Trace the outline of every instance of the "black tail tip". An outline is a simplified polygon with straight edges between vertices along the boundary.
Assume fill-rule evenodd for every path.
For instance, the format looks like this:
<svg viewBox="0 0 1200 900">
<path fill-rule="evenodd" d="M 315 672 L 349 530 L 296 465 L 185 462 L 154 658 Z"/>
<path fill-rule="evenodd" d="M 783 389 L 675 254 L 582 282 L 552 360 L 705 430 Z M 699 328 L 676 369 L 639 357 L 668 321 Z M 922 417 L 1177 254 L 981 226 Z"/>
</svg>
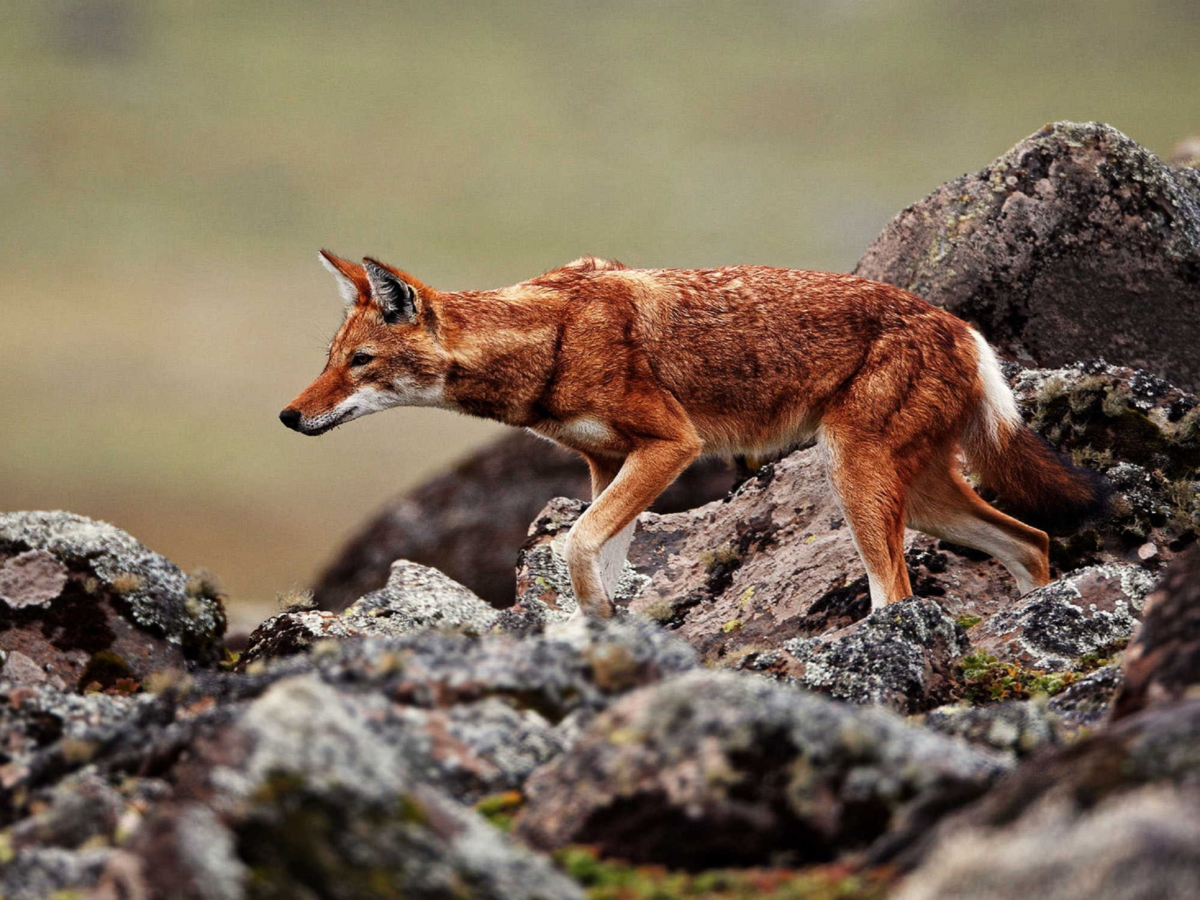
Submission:
<svg viewBox="0 0 1200 900">
<path fill-rule="evenodd" d="M 1075 532 L 1087 525 L 1101 521 L 1109 515 L 1114 494 L 1114 487 L 1108 478 L 1098 470 L 1071 464 L 1058 455 L 1071 486 L 1068 490 L 1060 490 L 1023 516 L 1017 515 L 1024 521 L 1053 535 L 1060 535 Z"/>
</svg>

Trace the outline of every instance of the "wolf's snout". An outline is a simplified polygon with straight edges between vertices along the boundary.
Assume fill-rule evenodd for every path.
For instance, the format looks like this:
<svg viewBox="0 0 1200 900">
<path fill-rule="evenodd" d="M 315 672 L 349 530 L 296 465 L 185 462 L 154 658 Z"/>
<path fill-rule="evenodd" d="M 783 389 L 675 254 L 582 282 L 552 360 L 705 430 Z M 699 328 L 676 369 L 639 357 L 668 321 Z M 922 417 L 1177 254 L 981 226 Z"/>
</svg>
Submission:
<svg viewBox="0 0 1200 900">
<path fill-rule="evenodd" d="M 290 408 L 286 408 L 279 415 L 280 421 L 287 427 L 293 430 L 298 430 L 302 416 L 299 410 Z"/>
</svg>

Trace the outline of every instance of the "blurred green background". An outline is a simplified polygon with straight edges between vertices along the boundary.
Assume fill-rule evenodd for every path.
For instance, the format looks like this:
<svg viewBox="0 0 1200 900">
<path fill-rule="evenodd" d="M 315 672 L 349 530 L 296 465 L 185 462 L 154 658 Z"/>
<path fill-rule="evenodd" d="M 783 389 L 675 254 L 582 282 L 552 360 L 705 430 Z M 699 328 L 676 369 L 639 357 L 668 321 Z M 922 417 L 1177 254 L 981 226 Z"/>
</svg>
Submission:
<svg viewBox="0 0 1200 900">
<path fill-rule="evenodd" d="M 442 288 L 493 287 L 521 279 L 588 252 L 637 265 L 697 266 L 743 262 L 847 270 L 891 215 L 950 178 L 981 167 L 1048 120 L 1106 120 L 1161 155 L 1200 126 L 1200 5 L 1193 0 L 1049 2 L 826 0 L 822 2 L 229 2 L 5 1 L 0 46 L 0 508 L 65 508 L 114 522 L 183 565 L 216 570 L 233 596 L 235 619 L 248 625 L 271 609 L 275 592 L 308 582 L 346 533 L 384 500 L 496 433 L 498 427 L 430 411 L 393 411 L 312 441 L 284 430 L 276 412 L 318 372 L 341 310 L 331 282 L 315 260 L 322 245 L 347 256 L 377 255 Z"/>
</svg>

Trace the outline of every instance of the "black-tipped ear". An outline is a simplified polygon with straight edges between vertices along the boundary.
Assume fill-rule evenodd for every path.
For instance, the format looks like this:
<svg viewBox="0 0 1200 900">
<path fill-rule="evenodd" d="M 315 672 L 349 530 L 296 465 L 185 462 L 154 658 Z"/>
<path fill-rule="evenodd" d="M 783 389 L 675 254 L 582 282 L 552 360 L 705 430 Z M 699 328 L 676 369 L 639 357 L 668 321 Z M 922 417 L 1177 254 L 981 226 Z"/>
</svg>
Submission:
<svg viewBox="0 0 1200 900">
<path fill-rule="evenodd" d="M 371 259 L 365 259 L 363 263 L 371 288 L 372 296 L 378 304 L 386 324 L 416 323 L 419 310 L 420 299 L 416 289 L 398 276 Z"/>
</svg>

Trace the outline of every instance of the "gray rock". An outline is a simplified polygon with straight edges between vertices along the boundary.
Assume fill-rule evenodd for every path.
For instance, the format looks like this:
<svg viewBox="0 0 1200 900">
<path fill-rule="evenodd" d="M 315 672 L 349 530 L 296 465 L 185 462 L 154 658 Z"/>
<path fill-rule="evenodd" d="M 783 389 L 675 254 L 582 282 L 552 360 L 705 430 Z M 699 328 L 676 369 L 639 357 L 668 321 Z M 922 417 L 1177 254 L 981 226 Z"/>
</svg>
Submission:
<svg viewBox="0 0 1200 900">
<path fill-rule="evenodd" d="M 1150 370 L 1192 388 L 1200 387 L 1200 372 L 1194 348 L 1200 343 L 1200 324 L 1195 316 L 1200 294 L 1200 171 L 1171 168 L 1120 132 L 1103 124 L 1059 122 L 1044 128 L 977 173 L 952 180 L 895 217 L 861 257 L 854 274 L 903 287 L 979 325 L 987 338 L 1016 359 L 1052 366 L 1083 358 L 1099 357 Z"/>
<path fill-rule="evenodd" d="M 243 669 L 255 661 L 303 652 L 319 640 L 361 637 L 394 637 L 429 629 L 448 630 L 476 636 L 485 633 L 495 622 L 499 613 L 467 589 L 436 570 L 400 559 L 392 565 L 389 580 L 385 587 L 361 598 L 339 614 L 315 610 L 287 611 L 264 621 L 252 632 L 238 666 Z"/>
<path fill-rule="evenodd" d="M 934 602 L 912 599 L 887 605 L 860 622 L 819 638 L 799 638 L 784 642 L 782 648 L 795 660 L 782 671 L 802 686 L 854 703 L 879 703 L 913 713 L 947 701 L 957 692 L 955 661 L 969 646 L 963 631 Z"/>
<path fill-rule="evenodd" d="M 137 719 L 152 700 L 144 695 L 136 698 L 98 694 L 81 695 L 63 692 L 44 685 L 0 685 L 0 794 L 0 825 L 12 818 L 11 800 L 31 779 L 40 784 L 48 774 L 61 774 L 87 761 L 110 736 Z M 68 757 L 74 760 L 73 766 L 65 761 Z"/>
<path fill-rule="evenodd" d="M 362 597 L 345 610 L 343 617 L 357 630 L 373 635 L 393 636 L 429 628 L 458 631 L 470 635 L 480 635 L 489 630 L 496 620 L 498 612 L 472 592 L 437 570 L 404 560 L 398 560 L 391 565 L 388 581 L 384 588 Z"/>
<path fill-rule="evenodd" d="M 1122 669 L 1116 665 L 1108 665 L 1088 674 L 1051 698 L 1047 707 L 1064 723 L 1068 733 L 1098 725 L 1108 716 L 1123 681 Z"/>
<path fill-rule="evenodd" d="M 628 695 L 595 720 L 572 750 L 540 770 L 525 786 L 530 803 L 518 818 L 517 833 L 534 846 L 548 849 L 578 842 L 595 846 L 602 855 L 693 869 L 732 865 L 791 864 L 827 860 L 849 849 L 864 846 L 886 832 L 892 819 L 914 806 L 962 803 L 983 791 L 1004 769 L 993 756 L 971 750 L 960 742 L 911 725 L 884 709 L 847 706 L 757 677 L 698 670 Z"/>
<path fill-rule="evenodd" d="M 959 736 L 970 742 L 1004 754 L 1006 758 L 1014 762 L 1044 747 L 1059 745 L 1064 738 L 1055 716 L 1049 712 L 1048 705 L 1043 699 L 1011 701 L 983 707 L 947 706 L 930 711 L 924 718 L 924 725 L 943 734 Z"/>
<path fill-rule="evenodd" d="M 53 847 L 22 850 L 12 860 L 0 867 L 0 895 L 7 900 L 43 900 L 64 895 L 56 892 L 84 892 L 95 886 L 114 851 L 108 848 L 94 848 L 76 851 Z M 73 893 L 65 893 L 65 897 L 71 897 Z"/>
<path fill-rule="evenodd" d="M 1156 583 L 1155 577 L 1133 565 L 1110 564 L 1078 570 L 1028 594 L 1010 610 L 999 612 L 970 629 L 975 647 L 1006 661 L 1015 661 L 1028 668 L 1061 671 L 1071 670 L 1079 658 L 1087 654 L 1105 653 L 1124 646 L 1132 635 L 1140 617 L 1144 599 Z"/>
<path fill-rule="evenodd" d="M 415 779 L 400 745 L 380 740 L 350 698 L 310 673 L 278 681 L 247 707 L 237 720 L 197 747 L 177 772 L 180 804 L 163 806 L 130 838 L 128 850 L 142 859 L 146 893 L 159 897 L 159 880 L 153 873 L 169 867 L 176 890 L 219 875 L 226 886 L 219 896 L 233 899 L 250 895 L 248 873 L 254 872 L 254 896 L 317 896 L 350 900 L 383 892 L 411 898 L 442 898 L 458 895 L 505 900 L 512 898 L 582 898 L 581 890 L 546 861 L 518 845 L 441 792 Z M 204 844 L 215 857 L 192 846 L 196 834 L 206 835 Z"/>
</svg>

